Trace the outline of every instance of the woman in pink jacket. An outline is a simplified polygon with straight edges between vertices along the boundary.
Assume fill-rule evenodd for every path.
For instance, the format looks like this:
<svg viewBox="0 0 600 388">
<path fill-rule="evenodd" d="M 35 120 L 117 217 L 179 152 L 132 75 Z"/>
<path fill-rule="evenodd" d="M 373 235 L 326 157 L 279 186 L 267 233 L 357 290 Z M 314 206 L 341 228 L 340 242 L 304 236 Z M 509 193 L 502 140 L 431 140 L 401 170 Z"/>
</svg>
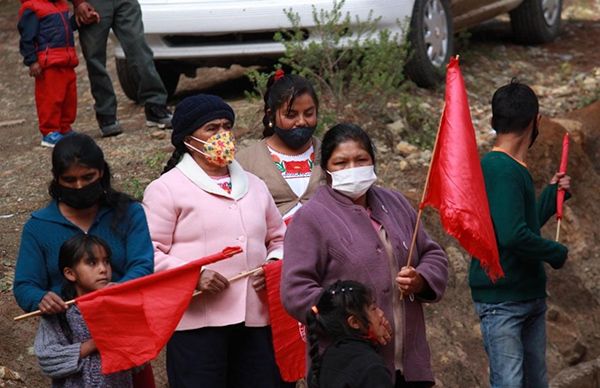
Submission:
<svg viewBox="0 0 600 388">
<path fill-rule="evenodd" d="M 258 177 L 244 171 L 234 159 L 235 145 L 231 131 L 234 121 L 234 111 L 220 97 L 209 95 L 196 95 L 184 99 L 177 105 L 172 121 L 173 127 L 172 140 L 175 150 L 160 178 L 152 182 L 146 189 L 143 202 L 155 251 L 155 272 L 179 266 L 193 260 L 219 251 L 228 246 L 241 246 L 243 252 L 231 258 L 203 268 L 197 287 L 204 294 L 193 299 L 167 346 L 167 370 L 170 387 L 209 387 L 213 388 L 240 387 L 276 387 L 279 381 L 270 336 L 268 312 L 266 302 L 264 273 L 229 282 L 228 278 L 259 267 L 269 260 L 281 258 L 285 226 L 266 186 Z"/>
</svg>

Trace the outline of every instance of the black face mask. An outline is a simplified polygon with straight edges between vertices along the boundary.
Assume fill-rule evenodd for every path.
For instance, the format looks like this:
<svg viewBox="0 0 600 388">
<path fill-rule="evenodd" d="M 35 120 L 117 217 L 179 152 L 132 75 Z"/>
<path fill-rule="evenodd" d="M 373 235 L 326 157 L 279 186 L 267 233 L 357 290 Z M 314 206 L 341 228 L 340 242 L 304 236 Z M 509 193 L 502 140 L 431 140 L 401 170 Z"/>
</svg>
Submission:
<svg viewBox="0 0 600 388">
<path fill-rule="evenodd" d="M 538 124 L 538 120 L 536 117 L 534 122 L 533 129 L 529 146 L 527 147 L 530 148 L 531 148 L 539 134 Z"/>
<path fill-rule="evenodd" d="M 58 201 L 62 202 L 71 207 L 77 209 L 87 209 L 97 204 L 104 193 L 104 189 L 101 183 L 101 179 L 97 179 L 96 181 L 85 186 L 79 189 L 76 189 L 65 187 L 59 184 L 56 185 L 56 191 L 58 195 Z"/>
<path fill-rule="evenodd" d="M 277 126 L 273 126 L 274 131 L 282 140 L 286 145 L 293 149 L 298 149 L 305 145 L 311 138 L 316 128 L 317 127 L 297 127 L 287 130 L 282 129 Z"/>
</svg>

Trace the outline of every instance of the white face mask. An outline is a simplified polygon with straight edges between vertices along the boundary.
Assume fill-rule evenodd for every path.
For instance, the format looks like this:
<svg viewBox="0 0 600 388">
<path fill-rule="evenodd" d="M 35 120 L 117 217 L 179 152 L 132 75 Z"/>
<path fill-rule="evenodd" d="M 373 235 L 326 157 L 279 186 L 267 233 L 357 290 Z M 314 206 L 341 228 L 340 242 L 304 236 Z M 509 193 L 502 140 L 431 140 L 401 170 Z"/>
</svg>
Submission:
<svg viewBox="0 0 600 388">
<path fill-rule="evenodd" d="M 377 177 L 374 171 L 374 165 L 368 165 L 370 166 L 359 167 L 340 170 L 332 172 L 326 171 L 332 176 L 332 183 L 331 185 L 334 190 L 354 200 L 364 195 L 377 179 Z"/>
</svg>

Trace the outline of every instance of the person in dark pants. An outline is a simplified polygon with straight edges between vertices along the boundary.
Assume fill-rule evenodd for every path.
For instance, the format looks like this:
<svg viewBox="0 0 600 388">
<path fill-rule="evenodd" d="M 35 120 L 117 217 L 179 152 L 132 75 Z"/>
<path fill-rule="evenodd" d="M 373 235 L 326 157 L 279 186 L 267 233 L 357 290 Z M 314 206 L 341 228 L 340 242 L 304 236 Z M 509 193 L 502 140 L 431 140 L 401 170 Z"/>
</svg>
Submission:
<svg viewBox="0 0 600 388">
<path fill-rule="evenodd" d="M 171 113 L 166 106 L 167 92 L 156 70 L 153 60 L 153 53 L 145 41 L 142 20 L 141 8 L 137 0 L 123 0 L 118 2 L 98 0 L 73 0 L 76 19 L 80 25 L 79 32 L 80 43 L 86 62 L 92 92 L 95 102 L 96 117 L 103 137 L 119 135 L 122 131 L 116 116 L 117 101 L 111 80 L 106 69 L 106 49 L 110 29 L 112 29 L 123 49 L 129 66 L 134 70 L 139 80 L 138 100 L 145 104 L 146 125 L 164 128 L 171 126 Z"/>
</svg>

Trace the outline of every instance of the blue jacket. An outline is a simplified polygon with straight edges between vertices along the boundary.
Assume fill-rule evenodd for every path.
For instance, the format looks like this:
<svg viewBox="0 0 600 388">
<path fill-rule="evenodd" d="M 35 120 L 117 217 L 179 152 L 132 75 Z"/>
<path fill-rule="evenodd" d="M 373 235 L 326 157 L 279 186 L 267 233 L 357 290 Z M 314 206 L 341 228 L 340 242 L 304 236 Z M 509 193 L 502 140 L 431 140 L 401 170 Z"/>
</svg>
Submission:
<svg viewBox="0 0 600 388">
<path fill-rule="evenodd" d="M 36 310 L 43 296 L 50 290 L 60 295 L 60 291 L 63 283 L 63 276 L 58 267 L 58 256 L 61 245 L 68 239 L 82 230 L 68 220 L 60 213 L 57 202 L 53 200 L 47 207 L 34 212 L 23 229 L 19 253 L 16 266 L 13 292 L 20 307 L 26 311 Z M 111 226 L 115 211 L 107 207 L 101 207 L 88 233 L 99 237 L 106 241 L 112 251 L 112 281 L 119 282 L 136 278 L 152 273 L 154 268 L 153 257 L 153 248 L 144 212 L 140 203 L 132 202 L 124 219 L 116 232 Z"/>
<path fill-rule="evenodd" d="M 76 27 L 73 18 L 69 19 L 69 7 L 65 0 L 50 1 L 46 0 L 23 0 L 19 13 L 18 29 L 20 34 L 20 52 L 24 59 L 24 64 L 28 66 L 38 61 L 42 69 L 51 66 L 58 66 L 75 67 L 79 63 L 75 49 L 73 31 Z"/>
</svg>

